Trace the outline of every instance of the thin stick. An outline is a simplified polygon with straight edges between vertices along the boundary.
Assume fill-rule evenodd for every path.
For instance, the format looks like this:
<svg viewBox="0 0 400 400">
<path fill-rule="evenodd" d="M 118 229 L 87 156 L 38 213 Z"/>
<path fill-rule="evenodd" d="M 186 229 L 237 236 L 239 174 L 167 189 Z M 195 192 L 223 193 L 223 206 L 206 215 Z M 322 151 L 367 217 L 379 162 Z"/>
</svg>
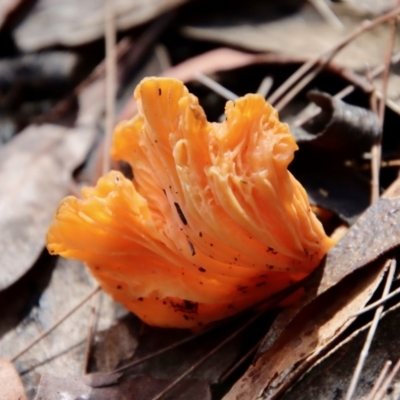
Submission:
<svg viewBox="0 0 400 400">
<path fill-rule="evenodd" d="M 298 118 L 293 124 L 293 126 L 298 127 L 302 126 L 311 119 L 315 117 L 320 112 L 320 108 L 313 105 L 313 103 L 309 104 L 314 106 L 314 110 L 310 114 L 298 117 Z M 352 93 L 355 89 L 355 85 L 349 85 L 337 93 L 333 97 L 338 99 L 342 99 Z M 375 67 L 371 72 L 371 77 L 374 78 L 380 75 L 385 69 L 385 64 L 382 64 Z M 400 107 L 390 99 L 386 99 L 386 105 L 391 108 L 399 114 L 400 114 Z M 397 64 L 400 60 L 400 51 L 391 57 L 391 65 Z M 375 91 L 376 96 L 381 99 L 383 94 L 379 91 Z M 305 111 L 308 106 L 299 113 L 301 116 Z"/>
<path fill-rule="evenodd" d="M 96 304 L 98 303 L 98 294 L 100 293 L 96 293 L 96 295 L 92 297 L 91 305 L 90 310 L 90 314 L 88 332 L 86 343 L 86 347 L 83 365 L 82 370 L 83 375 L 87 374 L 87 370 L 89 362 L 91 347 L 92 346 L 95 329 L 95 324 L 96 320 L 97 312 Z"/>
<path fill-rule="evenodd" d="M 349 319 L 350 318 L 356 317 L 365 313 L 383 304 L 388 300 L 400 293 L 400 287 L 396 289 L 386 296 L 375 302 L 355 313 L 351 315 L 350 315 Z"/>
<path fill-rule="evenodd" d="M 371 149 L 371 168 L 372 172 L 371 193 L 371 202 L 373 203 L 378 200 L 380 194 L 379 191 L 379 178 L 381 158 L 381 150 L 382 134 L 387 94 L 388 82 L 390 65 L 397 27 L 397 18 L 392 21 L 392 26 L 389 43 L 387 47 L 385 58 L 385 68 L 383 72 L 382 85 L 382 98 L 379 103 L 379 108 L 378 115 L 381 128 L 381 132 Z"/>
<path fill-rule="evenodd" d="M 271 89 L 273 84 L 273 80 L 272 77 L 268 76 L 265 76 L 258 88 L 256 93 L 262 95 L 263 97 L 267 97 Z"/>
<path fill-rule="evenodd" d="M 255 353 L 261 344 L 261 342 L 265 339 L 261 339 L 250 349 L 240 358 L 240 360 L 235 363 L 228 371 L 223 374 L 218 381 L 218 383 L 222 383 L 223 382 L 241 365 L 254 353 Z"/>
<path fill-rule="evenodd" d="M 378 390 L 382 384 L 388 373 L 389 368 L 391 367 L 392 363 L 389 359 L 384 365 L 373 387 L 366 400 L 373 400 L 374 397 Z"/>
<path fill-rule="evenodd" d="M 180 382 L 188 375 L 206 361 L 220 349 L 233 339 L 246 328 L 256 320 L 263 314 L 261 313 L 256 315 L 250 319 L 244 324 L 230 335 L 221 342 L 207 354 L 201 358 L 170 384 L 158 394 L 150 400 L 159 400 L 170 390 L 174 387 Z"/>
<path fill-rule="evenodd" d="M 207 76 L 202 73 L 197 73 L 196 75 L 196 79 L 201 83 L 207 87 L 223 97 L 228 100 L 235 100 L 239 97 L 237 95 Z"/>
<path fill-rule="evenodd" d="M 345 400 L 351 400 L 357 386 L 364 364 L 369 352 L 370 347 L 378 325 L 383 311 L 384 306 L 381 306 L 376 309 L 375 314 L 370 327 L 363 347 L 361 352 L 354 372 L 346 395 Z M 386 297 L 390 290 L 391 285 L 394 277 L 396 266 L 396 262 L 393 258 L 391 261 L 385 285 L 382 296 Z"/>
<path fill-rule="evenodd" d="M 384 396 L 387 389 L 397 373 L 400 369 L 400 358 L 395 365 L 390 373 L 384 381 L 383 383 L 376 394 L 373 398 L 373 400 L 381 400 Z"/>
<path fill-rule="evenodd" d="M 306 77 L 301 81 L 300 79 L 306 74 L 315 66 L 321 62 L 318 72 L 329 63 L 334 56 L 348 44 L 364 32 L 368 31 L 398 15 L 400 11 L 400 6 L 398 6 L 389 12 L 371 21 L 364 21 L 360 26 L 329 49 L 320 54 L 320 55 L 304 64 L 290 77 L 269 97 L 269 102 L 273 104 L 283 96 L 285 92 L 289 90 L 296 82 L 298 82 L 292 91 L 285 97 L 285 101 L 282 100 L 279 105 L 281 109 L 286 105 L 288 101 L 304 87 L 310 80 Z"/>
<path fill-rule="evenodd" d="M 100 290 L 100 286 L 96 286 L 94 290 L 87 295 L 74 307 L 65 314 L 55 323 L 49 328 L 44 331 L 24 348 L 21 350 L 10 359 L 10 362 L 15 362 L 20 356 L 24 354 L 29 350 L 37 343 L 45 337 L 55 329 L 70 316 L 89 300 L 93 296 Z"/>
<path fill-rule="evenodd" d="M 195 339 L 203 335 L 208 333 L 223 324 L 226 321 L 222 321 L 222 322 L 214 325 L 209 328 L 202 331 L 196 334 L 190 336 L 154 352 L 136 360 L 132 361 L 132 362 L 112 371 L 111 373 L 118 373 L 144 362 L 148 360 L 164 353 L 182 345 Z"/>
<path fill-rule="evenodd" d="M 109 152 L 111 147 L 112 134 L 115 122 L 115 106 L 116 84 L 116 39 L 115 18 L 113 4 L 112 0 L 106 0 L 105 5 L 105 31 L 106 53 L 106 107 L 105 130 L 105 134 L 103 160 L 103 174 L 106 174 L 110 170 L 111 164 Z"/>
<path fill-rule="evenodd" d="M 306 115 L 302 118 L 298 118 L 294 123 L 293 126 L 298 127 L 302 126 L 304 124 L 319 114 L 321 110 L 320 107 L 315 106 L 312 102 L 311 104 L 314 108 L 310 114 Z M 337 99 L 341 99 L 345 97 L 353 92 L 355 88 L 353 85 L 348 85 L 343 89 L 335 94 L 333 98 Z"/>
<path fill-rule="evenodd" d="M 327 22 L 330 25 L 335 29 L 339 30 L 343 30 L 344 26 L 343 24 L 329 6 L 325 0 L 309 0 L 309 1 Z"/>
</svg>

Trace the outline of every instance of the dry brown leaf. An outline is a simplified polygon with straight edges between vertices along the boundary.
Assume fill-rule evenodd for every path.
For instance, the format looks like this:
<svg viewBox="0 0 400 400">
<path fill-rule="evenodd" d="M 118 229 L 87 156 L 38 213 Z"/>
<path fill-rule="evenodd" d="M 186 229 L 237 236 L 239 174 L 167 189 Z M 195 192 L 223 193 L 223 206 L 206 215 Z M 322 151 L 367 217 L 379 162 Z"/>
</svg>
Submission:
<svg viewBox="0 0 400 400">
<path fill-rule="evenodd" d="M 231 400 L 241 396 L 246 399 L 271 399 L 275 398 L 296 379 L 310 367 L 327 348 L 353 321 L 349 316 L 364 307 L 375 291 L 381 281 L 385 265 L 383 261 L 367 271 L 356 275 L 338 285 L 306 306 L 290 323 L 271 348 L 260 357 L 249 369 L 244 377 L 233 388 L 225 398 L 225 400 Z"/>
<path fill-rule="evenodd" d="M 282 312 L 274 322 L 261 347 L 256 365 L 250 368 L 246 373 L 235 385 L 226 397 L 226 400 L 242 395 L 247 399 L 253 399 L 265 392 L 265 398 L 272 398 L 275 393 L 275 389 L 285 377 L 282 373 L 289 373 L 287 361 L 283 356 L 287 350 L 285 346 L 291 343 L 291 352 L 296 348 L 301 348 L 300 353 L 294 352 L 295 356 L 290 362 L 300 361 L 317 350 L 320 338 L 325 341 L 322 331 L 323 325 L 334 322 L 330 328 L 334 332 L 342 326 L 343 322 L 340 318 L 329 321 L 343 306 L 340 295 L 338 300 L 332 299 L 328 303 L 332 308 L 330 314 L 322 316 L 318 315 L 317 311 L 327 309 L 327 305 L 322 301 L 338 288 L 327 291 L 352 273 L 376 260 L 381 255 L 400 244 L 400 197 L 382 198 L 367 210 L 346 235 L 328 254 L 325 264 L 316 270 L 310 277 L 306 286 L 306 294 L 298 303 Z M 310 344 L 309 337 L 303 345 L 308 350 L 304 351 L 302 345 L 307 332 L 300 331 L 300 337 L 297 333 L 299 324 L 298 319 L 304 322 L 304 317 L 308 324 L 314 324 L 313 332 L 321 329 L 321 337 L 317 335 Z M 276 369 L 272 368 L 268 361 L 273 354 L 282 358 L 282 365 Z M 355 297 L 364 291 L 361 287 L 351 295 Z M 345 317 L 352 313 L 354 309 L 342 315 Z M 391 186 L 394 193 L 398 183 Z M 317 309 L 308 314 L 313 308 L 313 303 Z M 297 329 L 290 329 L 294 325 Z"/>
<path fill-rule="evenodd" d="M 8 361 L 0 358 L 0 400 L 26 400 L 26 396 L 25 391 L 19 376 L 13 365 Z"/>
<path fill-rule="evenodd" d="M 0 264 L 2 268 L 0 278 L 0 290 L 7 288 L 22 276 L 34 263 L 44 247 L 45 235 L 59 201 L 68 193 L 73 170 L 83 162 L 91 146 L 96 135 L 96 121 L 103 108 L 103 88 L 100 82 L 95 82 L 86 88 L 79 97 L 80 111 L 75 128 L 69 128 L 51 124 L 46 124 L 39 126 L 31 125 L 0 150 L 0 179 L 2 183 L 0 193 L 0 229 L 2 233 L 0 240 Z"/>
<path fill-rule="evenodd" d="M 40 301 L 35 304 L 25 303 L 25 307 L 30 307 L 29 313 L 17 323 L 8 317 L 7 309 L 1 312 L 2 328 L 5 332 L 0 339 L 0 353 L 4 357 L 11 358 L 45 330 L 49 328 L 63 315 L 71 309 L 84 297 L 93 290 L 94 282 L 80 262 L 63 259 L 59 259 L 54 270 L 50 273 L 51 277 L 43 277 L 42 280 L 50 279 L 44 291 L 35 297 L 40 297 Z M 35 394 L 41 374 L 54 374 L 60 376 L 76 376 L 82 373 L 84 362 L 86 341 L 89 329 L 91 302 L 89 301 L 41 341 L 34 345 L 31 349 L 16 360 L 15 364 L 22 377 L 30 399 Z M 124 313 L 108 296 L 102 295 L 94 304 L 99 314 L 96 326 L 101 330 L 107 329 L 114 323 L 116 318 Z M 36 277 L 46 269 L 43 264 L 49 261 L 48 256 L 35 272 Z M 39 289 L 37 282 L 32 278 L 27 283 L 28 287 L 35 286 Z M 11 324 L 5 328 L 4 324 L 9 320 Z M 9 313 L 15 312 L 12 306 Z"/>
<path fill-rule="evenodd" d="M 398 4 L 397 0 L 378 0 L 380 1 L 372 0 L 341 0 L 341 2 L 347 6 L 352 8 L 356 11 L 363 13 L 370 13 L 373 15 L 380 15 L 388 11 L 393 8 Z"/>
<path fill-rule="evenodd" d="M 219 71 L 231 70 L 253 64 L 269 63 L 272 62 L 283 63 L 287 61 L 286 57 L 281 58 L 278 56 L 267 54 L 256 54 L 248 53 L 224 47 L 222 47 L 201 54 L 186 60 L 181 63 L 162 72 L 159 76 L 163 76 L 178 79 L 185 82 L 195 79 L 197 74 L 201 73 L 206 74 L 212 74 Z M 119 121 L 132 118 L 137 112 L 136 104 L 131 95 L 131 99 L 126 104 L 118 116 Z M 306 61 L 303 56 L 298 59 L 291 59 L 292 62 L 298 61 L 299 62 Z"/>
<path fill-rule="evenodd" d="M 26 51 L 32 51 L 55 45 L 76 46 L 101 38 L 104 34 L 104 10 L 105 0 L 88 0 L 82 1 L 78 0 L 61 2 L 57 0 L 38 0 L 23 21 L 14 31 L 14 36 L 19 49 Z M 114 0 L 112 4 L 118 30 L 125 30 L 145 22 L 185 2 L 185 0 Z"/>
<path fill-rule="evenodd" d="M 82 399 L 93 400 L 119 400 L 123 399 L 146 400 L 150 399 L 159 393 L 171 383 L 165 380 L 158 380 L 148 376 L 136 376 L 130 377 L 117 385 L 117 381 L 113 386 L 101 387 L 95 387 L 85 384 L 85 378 L 67 377 L 56 377 L 45 373 L 40 381 L 39 390 L 35 400 L 63 400 L 67 398 L 70 400 L 78 400 Z M 209 386 L 203 382 L 193 381 L 183 381 L 172 391 L 162 398 L 165 400 L 211 400 L 211 394 Z"/>
<path fill-rule="evenodd" d="M 298 12 L 284 15 L 277 15 L 282 6 L 275 2 L 267 2 L 243 3 L 241 10 L 234 8 L 226 9 L 219 15 L 214 13 L 212 17 L 196 26 L 189 26 L 184 28 L 184 33 L 190 37 L 203 40 L 209 40 L 241 47 L 256 51 L 271 51 L 281 53 L 293 57 L 314 58 L 335 45 L 348 34 L 358 27 L 367 16 L 353 13 L 339 5 L 331 4 L 332 8 L 344 26 L 343 30 L 336 29 L 327 23 L 310 2 L 305 2 Z M 359 70 L 365 70 L 366 66 L 374 66 L 382 63 L 390 29 L 384 25 L 380 25 L 376 29 L 365 33 L 345 47 L 335 58 L 335 62 L 343 67 Z M 400 42 L 396 42 L 394 52 L 400 51 Z M 272 14 L 276 18 L 271 18 Z"/>
<path fill-rule="evenodd" d="M 324 357 L 296 384 L 282 396 L 281 400 L 339 399 L 343 399 L 348 387 L 365 341 L 370 322 L 354 332 L 347 338 L 333 349 Z M 400 346 L 399 323 L 400 314 L 399 303 L 385 312 L 375 335 L 355 393 L 352 399 L 357 400 L 366 399 L 377 379 L 386 361 L 390 360 L 394 365 L 400 357 Z M 385 400 L 399 399 L 400 393 L 400 377 L 398 373 L 384 397 Z"/>
<path fill-rule="evenodd" d="M 300 58 L 311 59 L 318 56 L 341 41 L 347 35 L 360 26 L 365 19 L 370 19 L 371 15 L 339 4 L 331 3 L 331 7 L 343 25 L 345 29 L 338 29 L 328 24 L 311 3 L 307 2 L 296 12 L 282 14 L 283 5 L 279 2 L 255 2 L 250 4 L 245 3 L 218 12 L 214 12 L 212 17 L 201 20 L 197 23 L 183 28 L 184 34 L 194 39 L 205 40 L 232 45 L 255 51 L 272 52 L 285 55 L 293 59 Z M 374 67 L 382 64 L 389 37 L 390 28 L 386 25 L 379 25 L 375 29 L 365 32 L 337 54 L 334 59 L 335 65 L 340 67 L 343 76 L 347 76 L 358 86 L 365 87 L 362 76 L 352 73 L 351 70 L 365 74 Z M 399 113 L 400 107 L 400 94 L 399 75 L 392 70 L 388 92 L 388 104 L 395 112 Z M 400 49 L 400 41 L 396 39 L 393 53 L 397 53 Z M 375 87 L 379 89 L 382 85 L 381 80 L 377 77 L 374 81 Z M 292 9 L 292 5 L 288 4 L 288 10 Z"/>
<path fill-rule="evenodd" d="M 17 8 L 27 0 L 2 0 L 0 3 L 0 29 L 6 21 L 8 16 Z"/>
</svg>

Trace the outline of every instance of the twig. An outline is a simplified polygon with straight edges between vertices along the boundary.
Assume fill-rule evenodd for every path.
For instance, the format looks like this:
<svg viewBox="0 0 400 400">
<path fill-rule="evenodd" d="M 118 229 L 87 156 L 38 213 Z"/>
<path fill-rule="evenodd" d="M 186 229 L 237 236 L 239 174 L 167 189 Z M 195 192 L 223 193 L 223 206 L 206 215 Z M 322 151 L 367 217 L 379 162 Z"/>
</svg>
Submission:
<svg viewBox="0 0 400 400">
<path fill-rule="evenodd" d="M 379 103 L 379 108 L 378 115 L 381 127 L 381 131 L 376 141 L 373 145 L 371 151 L 371 168 L 372 172 L 371 193 L 371 202 L 373 203 L 379 199 L 379 177 L 381 158 L 381 150 L 382 134 L 385 110 L 387 95 L 387 91 L 391 58 L 394 44 L 397 27 L 397 17 L 392 22 L 392 27 L 390 35 L 390 38 L 385 57 L 385 67 L 383 72 L 382 85 L 382 98 Z"/>
<path fill-rule="evenodd" d="M 193 340 L 203 335 L 208 333 L 221 325 L 226 321 L 222 321 L 222 322 L 211 326 L 211 327 L 200 332 L 187 337 L 179 341 L 154 352 L 143 357 L 133 361 L 119 368 L 112 371 L 111 373 L 116 373 L 124 371 L 143 362 L 155 357 L 173 349 Z"/>
<path fill-rule="evenodd" d="M 350 318 L 356 317 L 370 311 L 375 308 L 383 304 L 388 300 L 400 293 L 400 287 L 399 287 L 386 296 L 375 302 L 355 313 L 351 315 L 350 315 L 349 319 Z"/>
<path fill-rule="evenodd" d="M 298 82 L 294 87 L 280 102 L 275 105 L 281 109 L 310 81 L 309 77 L 305 75 L 318 64 L 321 64 L 317 68 L 318 72 L 324 68 L 338 52 L 356 38 L 365 32 L 370 30 L 383 23 L 397 16 L 400 12 L 400 6 L 398 6 L 389 12 L 371 21 L 365 21 L 357 28 L 352 32 L 337 43 L 331 48 L 320 54 L 320 55 L 304 64 L 273 93 L 269 99 L 269 102 L 273 104 L 277 102 L 296 82 Z M 303 77 L 303 80 L 299 80 Z"/>
<path fill-rule="evenodd" d="M 354 372 L 346 395 L 345 400 L 351 400 L 354 393 L 360 377 L 364 364 L 369 352 L 370 347 L 378 325 L 383 311 L 384 306 L 381 306 L 376 309 L 375 314 L 370 327 L 363 347 L 361 352 Z M 383 290 L 382 297 L 386 297 L 388 295 L 394 277 L 396 266 L 396 260 L 391 260 L 389 269 L 384 289 Z"/>
<path fill-rule="evenodd" d="M 399 359 L 388 376 L 386 378 L 377 392 L 373 398 L 373 400 L 381 400 L 384 396 L 387 389 L 397 373 L 400 369 L 400 359 Z"/>
<path fill-rule="evenodd" d="M 65 314 L 55 323 L 49 328 L 44 331 L 36 338 L 32 341 L 25 347 L 16 354 L 10 359 L 10 362 L 15 362 L 20 356 L 24 354 L 29 350 L 37 343 L 45 337 L 55 329 L 70 316 L 89 300 L 93 296 L 100 290 L 100 286 L 96 286 L 96 288 L 82 299 L 79 303 Z"/>
<path fill-rule="evenodd" d="M 343 24 L 329 6 L 325 0 L 309 0 L 309 1 L 327 22 L 330 25 L 335 29 L 339 30 L 343 30 L 344 26 Z"/>
<path fill-rule="evenodd" d="M 237 95 L 207 76 L 202 73 L 197 73 L 196 75 L 196 79 L 201 83 L 207 87 L 223 97 L 228 100 L 235 100 L 239 97 Z"/>
<path fill-rule="evenodd" d="M 304 124 L 319 114 L 321 110 L 320 107 L 315 106 L 312 102 L 311 104 L 309 105 L 313 107 L 312 112 L 304 116 L 297 119 L 293 124 L 293 126 L 298 127 L 302 126 Z M 355 88 L 353 85 L 348 85 L 343 89 L 335 94 L 333 98 L 337 99 L 341 99 L 345 97 L 353 92 Z M 301 113 L 305 112 L 305 109 L 301 112 Z"/>
<path fill-rule="evenodd" d="M 161 71 L 164 71 L 168 69 L 172 66 L 169 54 L 165 46 L 160 44 L 159 44 L 155 46 L 155 56 L 156 56 L 161 68 Z"/>
<path fill-rule="evenodd" d="M 98 302 L 98 292 L 97 295 L 93 296 L 92 299 L 90 311 L 90 316 L 88 329 L 88 333 L 86 343 L 86 347 L 83 365 L 82 370 L 84 376 L 87 372 L 87 370 L 89 362 L 91 346 L 92 346 L 95 329 L 96 318 L 97 312 L 96 305 Z"/>
<path fill-rule="evenodd" d="M 115 121 L 115 106 L 116 84 L 116 39 L 115 20 L 114 9 L 112 0 L 106 0 L 105 5 L 105 31 L 106 53 L 106 108 L 104 149 L 103 158 L 103 174 L 106 174 L 110 169 L 111 164 L 109 152 L 111 147 L 112 133 Z"/>
<path fill-rule="evenodd" d="M 218 381 L 218 383 L 222 383 L 223 382 L 241 365 L 254 353 L 255 353 L 260 346 L 264 338 L 260 340 L 251 348 L 227 371 L 222 375 Z"/>
<path fill-rule="evenodd" d="M 273 80 L 272 77 L 268 76 L 265 76 L 258 88 L 256 93 L 262 95 L 263 97 L 267 97 L 271 89 L 273 84 Z"/>
<path fill-rule="evenodd" d="M 320 110 L 319 107 L 314 106 L 314 104 L 310 103 L 311 106 L 313 106 L 313 110 L 311 113 L 301 116 L 305 113 L 308 106 L 299 113 L 300 116 L 298 118 L 293 124 L 294 127 L 299 127 L 303 125 L 318 114 Z M 335 94 L 333 97 L 338 99 L 342 99 L 352 93 L 355 89 L 355 85 L 348 85 L 343 89 Z M 377 66 L 371 71 L 371 77 L 374 78 L 380 75 L 385 69 L 385 63 Z M 399 114 L 400 114 L 400 107 L 394 102 L 390 99 L 386 99 L 386 105 L 391 108 Z M 400 60 L 400 51 L 391 57 L 391 65 L 397 64 Z M 380 99 L 382 98 L 382 93 L 379 91 L 375 91 L 375 95 Z"/>
<path fill-rule="evenodd" d="M 389 359 L 384 365 L 373 387 L 366 400 L 373 400 L 374 397 L 378 390 L 382 384 L 388 373 L 389 368 L 391 367 L 392 363 Z"/>
<path fill-rule="evenodd" d="M 221 342 L 214 348 L 204 356 L 201 358 L 189 368 L 158 394 L 150 400 L 160 400 L 163 396 L 180 382 L 188 375 L 206 361 L 220 349 L 233 339 L 246 328 L 260 317 L 262 314 L 261 312 L 250 319 L 244 324 Z"/>
</svg>

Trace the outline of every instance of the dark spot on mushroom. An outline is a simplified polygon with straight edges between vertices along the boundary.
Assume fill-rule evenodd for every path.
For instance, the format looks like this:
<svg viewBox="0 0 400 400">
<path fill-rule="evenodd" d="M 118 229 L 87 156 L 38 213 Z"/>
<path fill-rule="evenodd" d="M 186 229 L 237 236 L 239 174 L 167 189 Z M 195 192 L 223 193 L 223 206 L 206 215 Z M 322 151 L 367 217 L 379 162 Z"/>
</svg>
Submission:
<svg viewBox="0 0 400 400">
<path fill-rule="evenodd" d="M 165 305 L 168 303 L 165 301 L 163 301 L 162 304 Z"/>
<path fill-rule="evenodd" d="M 117 287 L 115 287 L 119 290 L 123 288 L 122 287 L 121 285 L 117 285 Z"/>
<path fill-rule="evenodd" d="M 203 282 L 201 281 L 198 282 L 200 283 L 198 284 L 203 285 Z"/>
<path fill-rule="evenodd" d="M 194 256 L 196 254 L 195 249 L 192 243 L 188 240 L 189 248 L 191 252 L 191 255 Z"/>
<path fill-rule="evenodd" d="M 165 189 L 162 189 L 165 196 L 167 196 Z"/>
<path fill-rule="evenodd" d="M 226 307 L 229 309 L 233 309 L 235 307 L 231 304 L 230 304 Z"/>
<path fill-rule="evenodd" d="M 246 290 L 247 289 L 249 288 L 246 286 L 238 286 L 237 289 L 238 291 L 242 291 L 242 292 Z"/>
<path fill-rule="evenodd" d="M 189 320 L 189 317 L 187 315 L 183 314 L 183 316 L 185 320 Z"/>
<path fill-rule="evenodd" d="M 207 270 L 202 267 L 200 267 L 199 270 L 201 272 L 207 272 L 205 271 Z"/>
<path fill-rule="evenodd" d="M 279 252 L 275 251 L 275 249 L 271 247 L 268 247 L 267 250 L 268 254 L 270 252 L 275 255 Z"/>
<path fill-rule="evenodd" d="M 202 237 L 203 236 L 201 231 L 200 233 L 199 231 L 199 237 Z"/>
<path fill-rule="evenodd" d="M 265 285 L 267 283 L 264 281 L 262 282 L 260 282 L 255 285 L 256 287 L 260 287 Z"/>
<path fill-rule="evenodd" d="M 174 311 L 187 313 L 188 314 L 197 314 L 198 312 L 198 303 L 187 300 L 182 300 L 182 302 L 177 303 L 170 301 L 171 305 L 174 309 Z"/>
<path fill-rule="evenodd" d="M 162 93 L 162 92 L 161 88 L 158 88 L 158 93 L 160 97 Z"/>
<path fill-rule="evenodd" d="M 139 296 L 138 301 L 143 301 L 143 299 L 144 298 L 140 297 Z"/>
<path fill-rule="evenodd" d="M 214 244 L 210 243 L 210 246 L 213 247 L 213 245 Z"/>
<path fill-rule="evenodd" d="M 176 208 L 178 214 L 180 218 L 184 225 L 187 225 L 187 221 L 180 207 L 180 205 L 176 202 L 174 202 L 174 204 Z"/>
</svg>

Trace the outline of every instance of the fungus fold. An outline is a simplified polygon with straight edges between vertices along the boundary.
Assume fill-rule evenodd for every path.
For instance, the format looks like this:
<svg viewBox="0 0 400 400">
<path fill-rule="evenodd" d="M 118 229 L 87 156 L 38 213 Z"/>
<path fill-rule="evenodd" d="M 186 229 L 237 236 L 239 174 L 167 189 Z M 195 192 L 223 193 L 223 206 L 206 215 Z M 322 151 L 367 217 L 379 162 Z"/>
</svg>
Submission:
<svg viewBox="0 0 400 400">
<path fill-rule="evenodd" d="M 114 159 L 127 161 L 133 168 L 134 178 L 130 181 L 119 172 L 112 171 L 100 178 L 96 186 L 83 188 L 82 199 L 67 197 L 61 203 L 46 237 L 49 253 L 83 261 L 107 293 L 150 325 L 165 327 L 193 328 L 227 317 L 253 305 L 284 289 L 308 275 L 320 262 L 333 243 L 311 210 L 305 190 L 287 169 L 297 147 L 286 123 L 280 123 L 276 110 L 259 95 L 249 94 L 225 106 L 226 121 L 219 123 L 209 123 L 197 100 L 178 79 L 145 78 L 136 88 L 134 96 L 138 105 L 138 114 L 131 120 L 120 123 L 115 129 L 111 153 Z"/>
</svg>

